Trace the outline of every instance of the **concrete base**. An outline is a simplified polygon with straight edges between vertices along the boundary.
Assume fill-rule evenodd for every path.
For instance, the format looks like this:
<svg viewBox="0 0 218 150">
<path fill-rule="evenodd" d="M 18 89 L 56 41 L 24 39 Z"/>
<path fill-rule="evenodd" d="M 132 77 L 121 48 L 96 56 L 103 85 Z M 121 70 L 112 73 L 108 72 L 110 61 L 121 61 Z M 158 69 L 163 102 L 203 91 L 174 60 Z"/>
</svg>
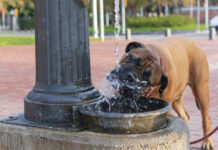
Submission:
<svg viewBox="0 0 218 150">
<path fill-rule="evenodd" d="M 96 133 L 88 131 L 76 132 L 71 132 L 49 129 L 34 127 L 18 125 L 10 124 L 2 122 L 0 124 L 0 150 L 103 150 L 101 149 L 110 150 L 127 150 L 125 149 L 132 150 L 189 150 L 189 133 L 188 128 L 184 121 L 176 117 L 172 116 L 167 116 L 168 124 L 166 128 L 153 132 L 142 134 L 117 135 L 109 134 Z"/>
</svg>

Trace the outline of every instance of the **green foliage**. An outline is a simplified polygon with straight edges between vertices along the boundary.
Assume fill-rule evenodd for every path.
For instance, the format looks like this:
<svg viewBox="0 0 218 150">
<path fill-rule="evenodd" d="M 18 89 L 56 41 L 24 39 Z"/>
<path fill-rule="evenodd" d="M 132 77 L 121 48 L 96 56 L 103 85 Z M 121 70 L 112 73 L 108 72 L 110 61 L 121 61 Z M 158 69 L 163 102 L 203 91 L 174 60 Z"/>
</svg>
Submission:
<svg viewBox="0 0 218 150">
<path fill-rule="evenodd" d="M 24 9 L 20 9 L 19 16 L 19 17 L 23 17 L 27 16 L 30 17 L 28 16 L 33 17 L 34 17 L 34 5 L 33 0 L 22 0 L 25 2 L 23 8 Z"/>
<path fill-rule="evenodd" d="M 166 27 L 132 27 L 130 28 L 132 32 L 154 32 L 165 31 L 166 29 Z M 188 25 L 178 26 L 171 27 L 169 28 L 173 31 L 195 31 L 197 28 L 197 24 L 186 24 Z M 203 24 L 200 25 L 200 30 L 205 30 L 205 25 Z"/>
<path fill-rule="evenodd" d="M 23 30 L 30 30 L 34 29 L 34 19 L 32 18 L 19 18 L 18 22 L 19 24 L 20 29 Z"/>
<path fill-rule="evenodd" d="M 166 27 L 130 27 L 131 31 L 134 32 L 149 32 L 162 31 L 166 30 Z M 169 28 L 173 31 L 193 31 L 197 29 L 197 24 L 193 23 L 195 24 L 186 24 L 182 26 L 175 26 Z M 108 26 L 110 27 L 105 27 L 105 33 L 114 33 L 115 29 L 113 26 Z M 205 30 L 205 25 L 203 24 L 200 25 L 200 30 Z M 93 32 L 93 28 L 91 27 L 89 27 L 89 32 L 91 33 Z"/>
<path fill-rule="evenodd" d="M 168 27 L 183 26 L 187 24 L 193 24 L 195 23 L 195 19 L 193 19 L 187 16 L 177 15 L 169 15 L 171 16 L 155 17 L 149 17 L 151 18 L 145 17 L 131 17 L 127 18 L 127 26 L 130 27 Z"/>
</svg>

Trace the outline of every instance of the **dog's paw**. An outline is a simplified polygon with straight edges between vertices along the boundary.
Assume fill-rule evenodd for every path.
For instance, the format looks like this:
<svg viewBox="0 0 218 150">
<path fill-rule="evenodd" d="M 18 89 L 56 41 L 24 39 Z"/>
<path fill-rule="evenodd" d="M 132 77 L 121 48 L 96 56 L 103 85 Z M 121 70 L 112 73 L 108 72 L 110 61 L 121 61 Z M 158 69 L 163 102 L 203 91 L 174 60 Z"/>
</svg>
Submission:
<svg viewBox="0 0 218 150">
<path fill-rule="evenodd" d="M 201 149 L 204 150 L 214 150 L 214 145 L 212 140 L 211 139 L 211 138 L 206 139 L 208 140 L 203 141 L 203 143 Z"/>
</svg>

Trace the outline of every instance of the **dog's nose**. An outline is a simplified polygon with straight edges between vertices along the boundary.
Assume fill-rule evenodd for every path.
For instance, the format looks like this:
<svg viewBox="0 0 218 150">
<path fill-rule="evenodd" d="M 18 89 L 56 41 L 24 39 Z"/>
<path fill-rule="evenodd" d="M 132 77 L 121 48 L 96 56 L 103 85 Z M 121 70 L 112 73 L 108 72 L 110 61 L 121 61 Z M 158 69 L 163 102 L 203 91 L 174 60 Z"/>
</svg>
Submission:
<svg viewBox="0 0 218 150">
<path fill-rule="evenodd" d="M 133 82 L 135 81 L 135 77 L 133 73 L 129 73 L 128 75 L 127 73 L 127 78 L 126 79 L 127 81 L 132 83 Z"/>
<path fill-rule="evenodd" d="M 123 72 L 119 74 L 119 77 L 121 81 L 126 82 L 132 83 L 135 82 L 136 76 L 134 73 L 130 72 Z"/>
</svg>

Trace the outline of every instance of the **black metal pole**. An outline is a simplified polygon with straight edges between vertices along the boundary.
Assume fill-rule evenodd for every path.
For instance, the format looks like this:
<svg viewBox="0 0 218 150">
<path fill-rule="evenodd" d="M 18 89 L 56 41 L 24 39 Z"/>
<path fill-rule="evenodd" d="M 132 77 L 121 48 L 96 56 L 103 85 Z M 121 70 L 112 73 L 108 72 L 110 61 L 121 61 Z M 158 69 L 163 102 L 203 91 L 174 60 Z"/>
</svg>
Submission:
<svg viewBox="0 0 218 150">
<path fill-rule="evenodd" d="M 36 82 L 34 88 L 25 98 L 24 115 L 26 120 L 41 123 L 47 123 L 62 124 L 69 123 L 73 120 L 72 113 L 72 106 L 76 106 L 93 101 L 96 101 L 100 96 L 99 92 L 93 86 L 91 82 L 90 65 L 89 40 L 88 21 L 88 8 L 83 5 L 77 0 L 35 0 L 35 14 L 36 60 Z"/>
</svg>

